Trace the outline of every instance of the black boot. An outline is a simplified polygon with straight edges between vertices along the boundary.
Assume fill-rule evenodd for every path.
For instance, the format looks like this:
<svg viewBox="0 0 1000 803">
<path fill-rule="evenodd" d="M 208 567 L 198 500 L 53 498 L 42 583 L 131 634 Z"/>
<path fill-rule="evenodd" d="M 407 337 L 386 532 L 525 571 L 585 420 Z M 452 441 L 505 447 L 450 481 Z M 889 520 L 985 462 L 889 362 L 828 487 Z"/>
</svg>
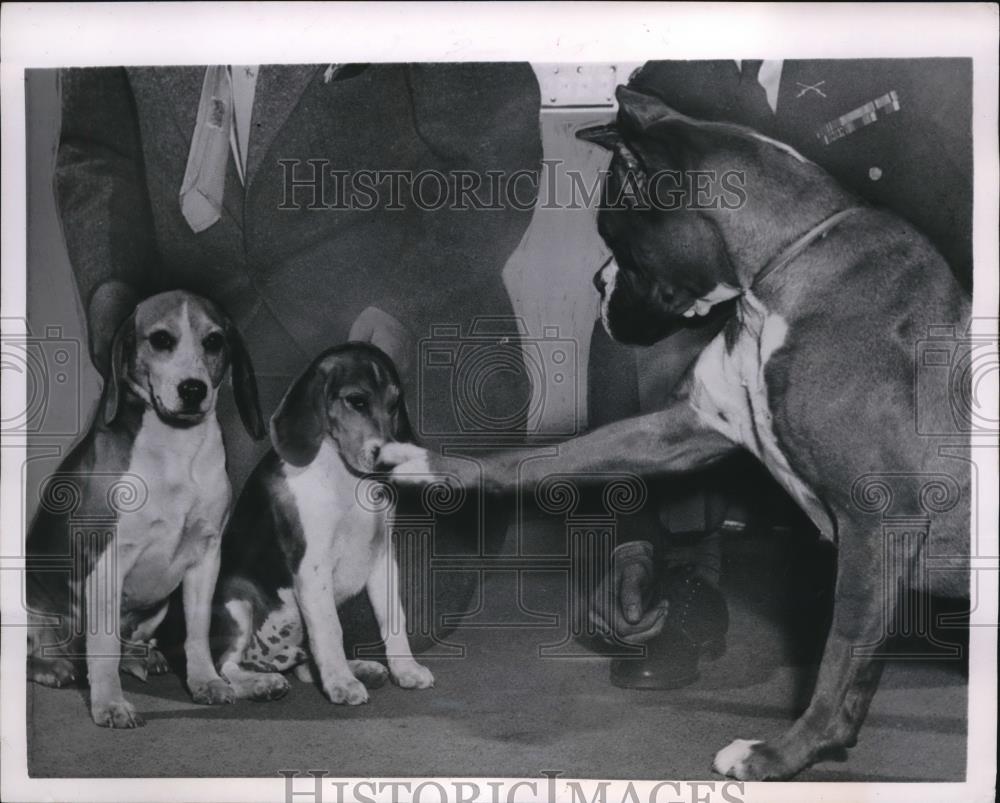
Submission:
<svg viewBox="0 0 1000 803">
<path fill-rule="evenodd" d="M 641 658 L 616 658 L 611 662 L 611 683 L 622 688 L 653 689 L 673 689 L 689 685 L 699 679 L 698 664 L 701 659 L 715 660 L 725 652 L 725 638 L 728 628 L 728 608 L 721 592 L 697 573 L 695 566 L 685 565 L 666 570 L 662 579 L 663 595 L 670 602 L 662 633 L 645 643 L 646 656 Z"/>
</svg>

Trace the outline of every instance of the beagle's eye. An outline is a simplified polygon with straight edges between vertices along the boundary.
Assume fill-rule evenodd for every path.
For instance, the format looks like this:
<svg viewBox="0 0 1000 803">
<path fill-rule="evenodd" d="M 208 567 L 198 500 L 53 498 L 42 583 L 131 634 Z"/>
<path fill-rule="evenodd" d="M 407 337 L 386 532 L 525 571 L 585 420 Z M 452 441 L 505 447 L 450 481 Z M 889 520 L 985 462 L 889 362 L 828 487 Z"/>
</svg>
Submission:
<svg viewBox="0 0 1000 803">
<path fill-rule="evenodd" d="M 353 410 L 360 412 L 367 412 L 369 408 L 369 403 L 367 397 L 361 394 L 350 394 L 343 399 Z"/>
<path fill-rule="evenodd" d="M 168 332 L 164 330 L 157 330 L 149 335 L 149 341 L 151 346 L 158 351 L 164 351 L 172 349 L 176 343 L 176 339 Z"/>
<path fill-rule="evenodd" d="M 225 342 L 225 338 L 221 332 L 212 332 L 203 339 L 202 343 L 204 348 L 207 352 L 214 353 L 219 352 L 222 348 Z"/>
</svg>

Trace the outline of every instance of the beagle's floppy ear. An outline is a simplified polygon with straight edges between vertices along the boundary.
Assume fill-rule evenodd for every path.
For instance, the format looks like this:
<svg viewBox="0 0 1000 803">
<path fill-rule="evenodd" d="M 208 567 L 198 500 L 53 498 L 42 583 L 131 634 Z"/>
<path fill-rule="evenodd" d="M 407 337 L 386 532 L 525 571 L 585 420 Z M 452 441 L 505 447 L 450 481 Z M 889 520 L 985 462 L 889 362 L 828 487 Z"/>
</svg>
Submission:
<svg viewBox="0 0 1000 803">
<path fill-rule="evenodd" d="M 277 453 L 286 462 L 297 467 L 309 465 L 317 455 L 326 432 L 326 389 L 328 372 L 321 369 L 319 362 L 313 362 L 286 393 L 270 421 L 270 438 Z"/>
<path fill-rule="evenodd" d="M 109 370 L 103 393 L 103 415 L 105 424 L 110 425 L 115 421 L 121 408 L 129 366 L 130 357 L 135 345 L 135 310 L 117 329 L 112 341 Z"/>
<path fill-rule="evenodd" d="M 242 421 L 247 432 L 255 440 L 261 439 L 266 434 L 259 402 L 257 385 L 251 360 L 244 341 L 237 328 L 227 319 L 225 326 L 225 333 L 231 361 L 231 375 L 236 405 Z"/>
</svg>

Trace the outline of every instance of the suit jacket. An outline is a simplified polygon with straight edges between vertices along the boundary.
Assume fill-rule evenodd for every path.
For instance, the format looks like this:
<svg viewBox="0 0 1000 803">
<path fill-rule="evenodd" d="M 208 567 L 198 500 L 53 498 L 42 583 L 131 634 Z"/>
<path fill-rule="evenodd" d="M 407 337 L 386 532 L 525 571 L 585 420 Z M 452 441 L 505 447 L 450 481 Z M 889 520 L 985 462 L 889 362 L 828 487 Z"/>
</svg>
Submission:
<svg viewBox="0 0 1000 803">
<path fill-rule="evenodd" d="M 536 171 L 540 168 L 539 89 L 528 64 L 347 65 L 331 75 L 324 65 L 263 66 L 259 72 L 248 147 L 246 187 L 241 184 L 230 159 L 221 220 L 195 235 L 181 214 L 178 197 L 196 120 L 205 67 L 74 69 L 62 73 L 63 120 L 56 172 L 57 194 L 68 250 L 93 333 L 101 331 L 100 315 L 124 316 L 136 297 L 179 286 L 220 301 L 245 336 L 260 380 L 266 415 L 273 409 L 288 383 L 318 351 L 345 339 L 362 310 L 373 306 L 399 321 L 410 338 L 409 404 L 451 405 L 453 396 L 445 378 L 416 398 L 417 343 L 436 324 L 458 323 L 467 329 L 475 317 L 513 315 L 500 272 L 529 224 L 531 212 L 508 207 L 498 211 L 420 210 L 404 193 L 401 210 L 386 209 L 391 200 L 385 192 L 371 211 L 310 208 L 308 190 L 286 199 L 288 162 L 297 180 L 310 176 L 309 160 L 325 160 L 332 170 L 473 171 Z M 490 413 L 501 417 L 524 407 L 529 388 L 526 376 L 504 376 L 505 382 L 484 395 Z M 527 196 L 527 182 L 520 182 L 519 199 Z"/>
</svg>

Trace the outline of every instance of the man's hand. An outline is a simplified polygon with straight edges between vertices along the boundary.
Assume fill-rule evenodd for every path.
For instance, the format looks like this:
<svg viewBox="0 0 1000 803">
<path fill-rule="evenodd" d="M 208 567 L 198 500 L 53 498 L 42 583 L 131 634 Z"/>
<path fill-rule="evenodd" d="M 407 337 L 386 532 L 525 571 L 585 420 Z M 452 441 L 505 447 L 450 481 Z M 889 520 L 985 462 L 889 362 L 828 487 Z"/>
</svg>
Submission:
<svg viewBox="0 0 1000 803">
<path fill-rule="evenodd" d="M 612 557 L 612 563 L 591 603 L 590 619 L 604 640 L 612 644 L 619 642 L 638 644 L 653 638 L 660 633 L 664 625 L 668 605 L 666 600 L 655 600 L 656 585 L 653 559 L 653 547 L 649 542 L 637 541 L 623 544 L 616 548 Z"/>
</svg>

